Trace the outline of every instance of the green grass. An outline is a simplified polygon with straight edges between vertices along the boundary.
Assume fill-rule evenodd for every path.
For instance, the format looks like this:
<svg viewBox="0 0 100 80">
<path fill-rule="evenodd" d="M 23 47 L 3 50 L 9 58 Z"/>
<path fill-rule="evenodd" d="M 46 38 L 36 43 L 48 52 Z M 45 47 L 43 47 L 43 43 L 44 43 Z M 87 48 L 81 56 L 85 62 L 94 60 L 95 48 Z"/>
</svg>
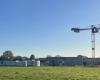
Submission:
<svg viewBox="0 0 100 80">
<path fill-rule="evenodd" d="M 0 67 L 0 80 L 100 80 L 100 68 L 94 67 L 93 68 L 87 67 Z"/>
</svg>

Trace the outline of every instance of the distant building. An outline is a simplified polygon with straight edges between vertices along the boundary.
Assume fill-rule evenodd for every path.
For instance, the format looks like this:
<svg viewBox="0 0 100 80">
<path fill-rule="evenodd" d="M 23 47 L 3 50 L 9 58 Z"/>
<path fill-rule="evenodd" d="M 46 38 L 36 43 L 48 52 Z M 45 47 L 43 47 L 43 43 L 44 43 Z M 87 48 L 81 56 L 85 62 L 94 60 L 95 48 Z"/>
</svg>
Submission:
<svg viewBox="0 0 100 80">
<path fill-rule="evenodd" d="M 0 61 L 0 66 L 27 66 L 25 67 L 30 66 L 80 66 L 85 65 L 83 66 L 96 65 L 100 65 L 100 58 L 90 58 L 76 57 L 49 57 L 47 58 L 41 58 L 33 60 L 21 61 Z"/>
<path fill-rule="evenodd" d="M 0 61 L 0 66 L 26 66 L 24 67 L 31 66 L 35 66 L 35 62 L 30 60 L 26 61 Z"/>
<path fill-rule="evenodd" d="M 83 63 L 82 58 L 80 57 L 49 57 L 47 58 L 40 58 L 41 65 L 48 66 L 73 66 L 82 65 Z"/>
<path fill-rule="evenodd" d="M 84 58 L 83 60 L 83 64 L 86 65 L 100 65 L 100 58 Z"/>
<path fill-rule="evenodd" d="M 90 58 L 76 57 L 49 57 L 47 58 L 40 58 L 41 66 L 78 66 L 85 65 L 83 66 L 94 65 L 100 65 L 100 58 L 94 58 L 96 59 Z"/>
</svg>

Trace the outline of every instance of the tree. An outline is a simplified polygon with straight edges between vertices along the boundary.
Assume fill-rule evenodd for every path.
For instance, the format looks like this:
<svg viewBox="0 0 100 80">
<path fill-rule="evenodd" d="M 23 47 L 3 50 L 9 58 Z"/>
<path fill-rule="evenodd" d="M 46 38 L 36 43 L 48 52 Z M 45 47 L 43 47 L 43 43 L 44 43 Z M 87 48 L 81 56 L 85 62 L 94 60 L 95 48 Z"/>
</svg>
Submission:
<svg viewBox="0 0 100 80">
<path fill-rule="evenodd" d="M 11 50 L 8 50 L 2 53 L 4 54 L 1 56 L 2 60 L 13 60 L 14 56 Z"/>
<path fill-rule="evenodd" d="M 87 56 L 79 55 L 76 57 L 87 58 L 89 58 Z"/>
<path fill-rule="evenodd" d="M 25 56 L 21 58 L 23 59 L 21 60 L 26 61 L 24 60 L 29 60 L 29 58 Z"/>
<path fill-rule="evenodd" d="M 35 55 L 33 54 L 31 54 L 30 59 L 30 60 L 34 60 L 35 59 Z"/>
<path fill-rule="evenodd" d="M 20 56 L 16 56 L 14 59 L 14 61 L 19 60 L 17 61 L 22 61 L 24 59 Z"/>
<path fill-rule="evenodd" d="M 51 58 L 52 56 L 51 55 L 47 55 L 46 59 L 47 58 Z"/>
<path fill-rule="evenodd" d="M 3 60 L 3 56 L 0 56 L 0 60 Z"/>
<path fill-rule="evenodd" d="M 60 55 L 56 55 L 55 57 L 62 57 Z"/>
</svg>

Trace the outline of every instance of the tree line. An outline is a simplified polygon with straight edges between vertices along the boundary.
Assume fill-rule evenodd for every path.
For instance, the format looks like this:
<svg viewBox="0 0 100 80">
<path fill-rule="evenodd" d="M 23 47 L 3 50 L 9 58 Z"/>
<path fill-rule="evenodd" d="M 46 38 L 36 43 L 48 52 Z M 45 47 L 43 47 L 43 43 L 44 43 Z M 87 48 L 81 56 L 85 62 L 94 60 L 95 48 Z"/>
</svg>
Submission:
<svg viewBox="0 0 100 80">
<path fill-rule="evenodd" d="M 4 61 L 5 60 L 10 61 L 14 61 L 18 60 L 19 61 L 30 60 L 34 60 L 35 59 L 35 55 L 33 54 L 31 54 L 29 58 L 25 56 L 24 57 L 20 56 L 14 56 L 13 52 L 10 50 L 8 50 L 4 52 L 3 53 L 0 57 L 0 60 Z"/>
<path fill-rule="evenodd" d="M 0 60 L 5 61 L 14 61 L 18 60 L 19 61 L 30 60 L 34 60 L 35 59 L 35 55 L 33 54 L 30 55 L 30 57 L 23 56 L 25 57 L 19 56 L 14 56 L 13 52 L 10 50 L 8 50 L 4 52 L 3 53 L 0 57 Z M 88 58 L 87 56 L 79 55 L 77 55 L 77 57 Z M 51 55 L 47 55 L 46 59 L 47 58 L 53 57 Z M 56 55 L 55 57 L 62 57 L 60 55 Z"/>
</svg>

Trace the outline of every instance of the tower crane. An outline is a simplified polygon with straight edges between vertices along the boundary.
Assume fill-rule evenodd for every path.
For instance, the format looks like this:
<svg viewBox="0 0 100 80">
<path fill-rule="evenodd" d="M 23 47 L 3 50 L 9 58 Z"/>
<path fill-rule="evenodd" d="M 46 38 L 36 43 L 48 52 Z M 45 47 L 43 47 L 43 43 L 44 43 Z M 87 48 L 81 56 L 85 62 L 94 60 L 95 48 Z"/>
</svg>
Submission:
<svg viewBox="0 0 100 80">
<path fill-rule="evenodd" d="M 79 31 L 91 30 L 91 44 L 92 46 L 91 45 L 92 49 L 91 47 L 92 51 L 92 58 L 95 58 L 95 33 L 98 33 L 100 28 L 100 27 L 98 27 L 95 25 L 91 25 L 91 27 L 89 28 L 71 28 L 71 31 L 73 31 L 77 33 L 81 32 Z"/>
</svg>

